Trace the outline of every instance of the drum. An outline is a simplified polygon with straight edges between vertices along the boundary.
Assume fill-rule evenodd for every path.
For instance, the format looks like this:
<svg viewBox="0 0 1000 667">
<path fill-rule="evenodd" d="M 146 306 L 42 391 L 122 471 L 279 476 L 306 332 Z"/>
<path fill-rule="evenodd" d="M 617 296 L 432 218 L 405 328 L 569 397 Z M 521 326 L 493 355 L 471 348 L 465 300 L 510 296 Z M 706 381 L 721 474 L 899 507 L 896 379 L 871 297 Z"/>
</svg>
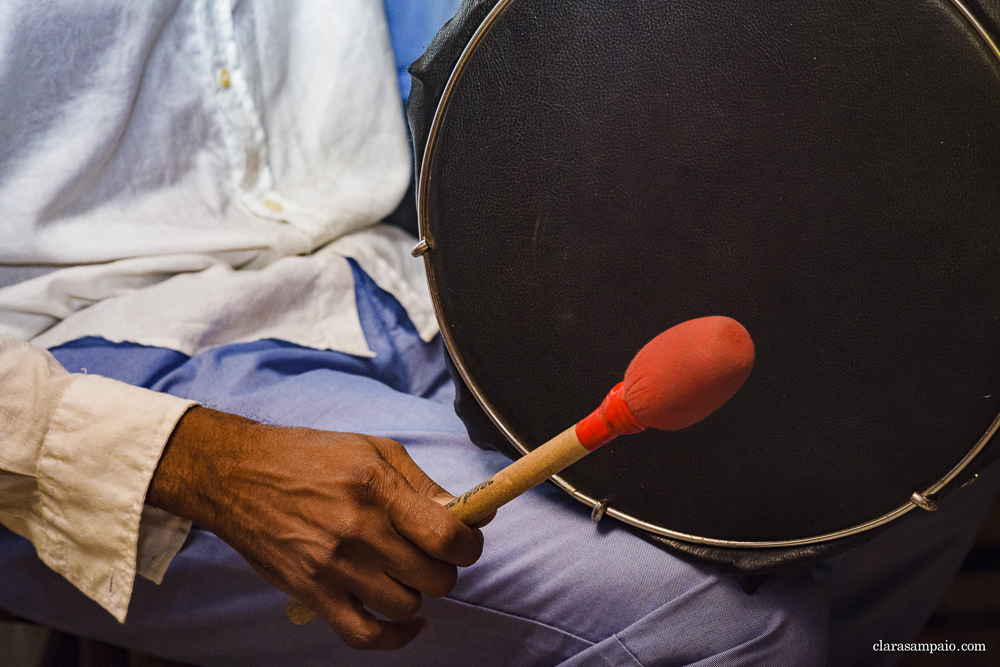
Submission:
<svg viewBox="0 0 1000 667">
<path fill-rule="evenodd" d="M 466 3 L 411 70 L 415 80 L 409 111 L 417 155 L 420 244 L 444 338 L 463 385 L 478 405 L 461 408 L 475 438 L 512 455 L 529 451 L 591 412 L 645 341 L 681 320 L 725 314 L 743 323 L 757 344 L 756 368 L 738 395 L 708 419 L 680 432 L 647 432 L 617 439 L 553 480 L 578 500 L 666 544 L 752 572 L 784 560 L 820 557 L 858 541 L 917 507 L 933 511 L 936 499 L 997 456 L 989 446 L 1000 414 L 1000 57 L 995 36 L 1000 3 L 965 0 L 837 0 L 710 3 L 684 0 L 495 0 Z"/>
</svg>

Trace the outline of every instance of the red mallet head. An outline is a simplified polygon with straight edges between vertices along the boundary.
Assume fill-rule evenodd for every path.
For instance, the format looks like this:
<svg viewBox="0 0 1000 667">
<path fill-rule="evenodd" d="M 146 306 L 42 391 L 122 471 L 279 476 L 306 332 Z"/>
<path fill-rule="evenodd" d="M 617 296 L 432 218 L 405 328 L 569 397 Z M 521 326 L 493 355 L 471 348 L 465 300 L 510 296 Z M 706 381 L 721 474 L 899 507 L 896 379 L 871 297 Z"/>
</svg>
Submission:
<svg viewBox="0 0 1000 667">
<path fill-rule="evenodd" d="M 627 369 L 623 385 L 624 400 L 641 426 L 670 430 L 682 429 L 703 419 L 726 403 L 742 386 L 751 372 L 755 359 L 754 345 L 746 329 L 736 321 L 728 317 L 712 316 L 685 321 L 661 333 L 641 349 Z"/>
<path fill-rule="evenodd" d="M 626 372 L 624 382 L 615 387 L 596 411 L 576 425 L 576 434 L 581 444 L 592 451 L 620 434 L 637 432 L 649 427 L 667 430 L 679 430 L 700 421 L 719 408 L 736 393 L 748 377 L 754 362 L 754 344 L 744 327 L 730 317 L 714 316 L 686 321 L 666 330 L 644 346 L 634 358 Z"/>
</svg>

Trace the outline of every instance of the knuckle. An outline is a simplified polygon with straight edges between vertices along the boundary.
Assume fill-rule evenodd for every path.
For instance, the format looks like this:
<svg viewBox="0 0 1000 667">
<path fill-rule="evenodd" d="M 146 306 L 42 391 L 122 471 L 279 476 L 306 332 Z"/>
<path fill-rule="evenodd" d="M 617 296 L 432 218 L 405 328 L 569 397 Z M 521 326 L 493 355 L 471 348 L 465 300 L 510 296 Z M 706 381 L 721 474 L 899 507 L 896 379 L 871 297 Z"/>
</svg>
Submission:
<svg viewBox="0 0 1000 667">
<path fill-rule="evenodd" d="M 282 568 L 281 576 L 289 586 L 298 591 L 315 591 L 323 588 L 323 582 L 327 578 L 331 563 L 325 541 L 323 546 L 314 544 L 300 545 L 289 550 L 294 555 L 294 566 Z"/>
<path fill-rule="evenodd" d="M 373 647 L 378 637 L 376 632 L 366 627 L 360 626 L 353 626 L 344 630 L 340 635 L 342 640 L 351 648 L 359 650 L 365 650 Z"/>
<path fill-rule="evenodd" d="M 364 535 L 366 523 L 359 514 L 350 513 L 340 518 L 335 531 L 331 538 L 331 543 L 328 557 L 318 564 L 321 569 L 328 569 L 332 561 L 339 561 L 348 557 L 353 546 L 364 540 Z"/>
<path fill-rule="evenodd" d="M 298 568 L 292 575 L 298 584 L 313 587 L 322 580 L 324 573 L 327 568 L 327 563 L 311 551 L 301 555 Z"/>
<path fill-rule="evenodd" d="M 386 482 L 385 466 L 371 460 L 360 465 L 354 470 L 351 482 L 354 499 L 362 506 L 374 506 L 384 494 Z"/>
<path fill-rule="evenodd" d="M 448 555 L 453 555 L 460 540 L 460 528 L 450 523 L 441 522 L 432 528 L 428 541 L 428 545 L 431 550 L 431 554 L 438 558 L 442 558 L 447 559 Z"/>
<path fill-rule="evenodd" d="M 408 620 L 417 614 L 422 604 L 422 596 L 416 592 L 403 594 L 394 604 L 390 614 L 388 615 L 391 620 L 400 622 Z"/>
<path fill-rule="evenodd" d="M 402 444 L 395 440 L 384 438 L 376 438 L 377 447 L 384 452 L 397 455 L 408 455 Z"/>
</svg>

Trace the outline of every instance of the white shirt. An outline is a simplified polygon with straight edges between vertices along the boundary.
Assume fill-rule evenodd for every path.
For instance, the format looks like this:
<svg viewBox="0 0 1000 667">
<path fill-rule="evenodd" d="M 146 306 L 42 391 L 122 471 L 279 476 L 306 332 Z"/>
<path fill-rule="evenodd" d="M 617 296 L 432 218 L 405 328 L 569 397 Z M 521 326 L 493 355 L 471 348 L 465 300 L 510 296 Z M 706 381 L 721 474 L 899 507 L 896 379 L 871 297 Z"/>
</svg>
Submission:
<svg viewBox="0 0 1000 667">
<path fill-rule="evenodd" d="M 136 572 L 158 581 L 183 541 L 188 523 L 142 504 L 148 483 L 170 431 L 191 403 L 96 377 L 67 374 L 42 347 L 89 335 L 175 349 L 190 354 L 222 344 L 271 337 L 318 348 L 371 356 L 358 320 L 347 255 L 401 302 L 426 340 L 437 332 L 421 267 L 406 254 L 413 241 L 400 231 L 374 224 L 395 208 L 409 181 L 410 160 L 381 0 L 242 0 L 161 0 L 157 2 L 24 0 L 0 3 L 0 287 L 0 359 L 0 522 L 32 540 L 43 560 L 123 621 Z"/>
</svg>

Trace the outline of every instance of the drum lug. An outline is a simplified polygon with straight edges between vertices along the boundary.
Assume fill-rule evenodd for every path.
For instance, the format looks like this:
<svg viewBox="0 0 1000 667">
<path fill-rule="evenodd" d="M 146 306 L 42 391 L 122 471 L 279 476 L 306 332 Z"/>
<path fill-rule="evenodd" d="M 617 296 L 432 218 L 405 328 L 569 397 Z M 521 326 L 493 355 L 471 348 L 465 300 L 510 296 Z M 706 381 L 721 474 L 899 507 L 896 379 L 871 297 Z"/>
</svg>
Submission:
<svg viewBox="0 0 1000 667">
<path fill-rule="evenodd" d="M 411 255 L 415 257 L 419 257 L 428 251 L 430 247 L 428 243 L 425 239 L 421 239 L 413 248 L 411 251 Z"/>
<path fill-rule="evenodd" d="M 600 522 L 604 516 L 609 504 L 608 500 L 605 499 L 598 502 L 598 504 L 594 506 L 591 516 L 591 520 L 596 523 Z"/>
<path fill-rule="evenodd" d="M 938 507 L 937 503 L 929 499 L 919 492 L 914 492 L 911 497 L 911 502 L 918 507 L 927 511 L 936 511 Z"/>
</svg>

